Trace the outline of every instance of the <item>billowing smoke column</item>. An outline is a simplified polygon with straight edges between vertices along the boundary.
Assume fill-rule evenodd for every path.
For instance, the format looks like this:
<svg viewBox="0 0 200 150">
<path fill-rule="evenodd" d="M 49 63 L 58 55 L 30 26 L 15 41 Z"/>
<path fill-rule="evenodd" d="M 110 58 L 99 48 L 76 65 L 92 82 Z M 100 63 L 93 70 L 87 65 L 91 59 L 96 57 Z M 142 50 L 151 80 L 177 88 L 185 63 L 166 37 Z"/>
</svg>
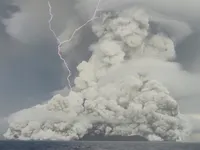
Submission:
<svg viewBox="0 0 200 150">
<path fill-rule="evenodd" d="M 160 83 L 155 79 L 148 76 L 148 72 L 140 68 L 141 64 L 148 67 L 153 62 L 161 64 L 175 58 L 175 54 L 173 41 L 162 33 L 156 34 L 151 32 L 151 28 L 149 24 L 149 17 L 141 8 L 134 8 L 120 12 L 109 12 L 103 13 L 101 19 L 97 21 L 92 25 L 92 29 L 99 39 L 98 42 L 90 46 L 90 49 L 93 53 L 88 62 L 83 61 L 78 67 L 79 75 L 75 79 L 75 85 L 73 89 L 67 97 L 56 95 L 49 101 L 45 104 L 39 105 L 16 113 L 10 116 L 8 129 L 4 136 L 9 139 L 17 138 L 25 140 L 27 139 L 44 140 L 48 139 L 53 140 L 74 140 L 82 138 L 85 135 L 123 135 L 125 136 L 138 135 L 144 136 L 150 140 L 182 140 L 188 134 L 187 124 L 183 116 L 179 113 L 178 104 L 170 95 L 169 91 Z M 119 76 L 121 67 L 125 68 L 129 63 L 136 64 L 129 68 L 131 71 L 123 74 L 123 76 Z"/>
</svg>

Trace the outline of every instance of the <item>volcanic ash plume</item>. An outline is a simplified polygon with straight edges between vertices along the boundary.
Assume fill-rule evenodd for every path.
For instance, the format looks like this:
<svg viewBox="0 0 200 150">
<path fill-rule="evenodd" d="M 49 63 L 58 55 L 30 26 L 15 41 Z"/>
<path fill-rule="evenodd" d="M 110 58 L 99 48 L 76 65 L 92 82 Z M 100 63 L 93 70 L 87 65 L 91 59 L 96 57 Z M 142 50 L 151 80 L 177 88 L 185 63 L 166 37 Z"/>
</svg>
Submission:
<svg viewBox="0 0 200 150">
<path fill-rule="evenodd" d="M 159 33 L 152 33 L 149 21 L 149 17 L 141 8 L 133 8 L 120 12 L 108 12 L 102 13 L 101 19 L 92 24 L 93 31 L 99 39 L 97 43 L 93 43 L 89 48 L 93 53 L 88 62 L 83 61 L 78 67 L 79 75 L 75 79 L 75 85 L 73 89 L 67 97 L 56 95 L 45 104 L 39 105 L 16 113 L 10 116 L 8 129 L 4 136 L 9 139 L 15 138 L 24 140 L 28 139 L 51 140 L 73 140 L 82 138 L 85 135 L 123 135 L 125 136 L 138 135 L 144 136 L 150 140 L 182 140 L 188 134 L 187 123 L 184 118 L 179 112 L 178 105 L 176 101 L 171 97 L 169 91 L 158 81 L 154 78 L 150 77 L 145 69 L 140 69 L 141 64 L 147 68 L 149 64 L 159 63 L 164 64 L 175 57 L 174 45 L 172 40 L 163 34 Z M 121 68 L 125 68 L 130 65 L 129 72 L 123 72 L 123 76 L 119 76 L 121 73 Z"/>
</svg>

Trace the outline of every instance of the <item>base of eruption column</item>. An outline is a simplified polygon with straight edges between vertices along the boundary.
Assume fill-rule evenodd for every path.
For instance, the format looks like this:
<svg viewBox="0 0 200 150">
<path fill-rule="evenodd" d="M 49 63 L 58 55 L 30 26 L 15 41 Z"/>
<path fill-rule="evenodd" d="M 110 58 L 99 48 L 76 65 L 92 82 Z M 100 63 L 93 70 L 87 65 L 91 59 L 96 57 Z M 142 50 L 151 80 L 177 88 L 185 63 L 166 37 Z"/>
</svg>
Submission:
<svg viewBox="0 0 200 150">
<path fill-rule="evenodd" d="M 89 135 L 85 135 L 82 139 L 79 140 L 84 141 L 147 141 L 149 140 L 143 137 L 138 135 L 132 136 L 122 136 L 118 135 L 112 136 L 107 136 L 97 135 L 93 136 Z"/>
</svg>

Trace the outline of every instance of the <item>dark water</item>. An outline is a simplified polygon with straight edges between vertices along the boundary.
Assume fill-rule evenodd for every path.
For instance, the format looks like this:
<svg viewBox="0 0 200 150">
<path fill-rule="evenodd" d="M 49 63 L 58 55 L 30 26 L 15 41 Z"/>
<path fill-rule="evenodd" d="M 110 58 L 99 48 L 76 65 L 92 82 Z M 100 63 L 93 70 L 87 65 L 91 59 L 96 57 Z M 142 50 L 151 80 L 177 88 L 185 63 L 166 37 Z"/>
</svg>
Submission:
<svg viewBox="0 0 200 150">
<path fill-rule="evenodd" d="M 98 141 L 92 142 L 86 141 L 85 143 L 84 141 L 78 142 L 54 142 L 50 141 L 44 142 L 31 141 L 27 142 L 21 141 L 0 141 L 0 150 L 200 150 L 200 143 L 185 143 L 165 142 L 126 142 L 120 141 L 110 142 L 96 142 Z"/>
</svg>

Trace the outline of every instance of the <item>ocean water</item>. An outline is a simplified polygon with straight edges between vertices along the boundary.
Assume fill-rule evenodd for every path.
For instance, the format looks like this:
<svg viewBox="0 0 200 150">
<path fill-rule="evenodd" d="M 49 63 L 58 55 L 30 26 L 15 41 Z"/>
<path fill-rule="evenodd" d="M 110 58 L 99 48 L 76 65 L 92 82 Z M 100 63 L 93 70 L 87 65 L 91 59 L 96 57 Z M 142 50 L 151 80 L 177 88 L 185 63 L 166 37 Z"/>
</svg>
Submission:
<svg viewBox="0 0 200 150">
<path fill-rule="evenodd" d="M 99 141 L 101 142 L 94 141 L 68 142 L 62 142 L 42 141 L 0 141 L 0 150 L 200 150 L 200 143 L 186 143 L 166 142 L 130 142 L 117 141 L 111 142 Z"/>
</svg>

